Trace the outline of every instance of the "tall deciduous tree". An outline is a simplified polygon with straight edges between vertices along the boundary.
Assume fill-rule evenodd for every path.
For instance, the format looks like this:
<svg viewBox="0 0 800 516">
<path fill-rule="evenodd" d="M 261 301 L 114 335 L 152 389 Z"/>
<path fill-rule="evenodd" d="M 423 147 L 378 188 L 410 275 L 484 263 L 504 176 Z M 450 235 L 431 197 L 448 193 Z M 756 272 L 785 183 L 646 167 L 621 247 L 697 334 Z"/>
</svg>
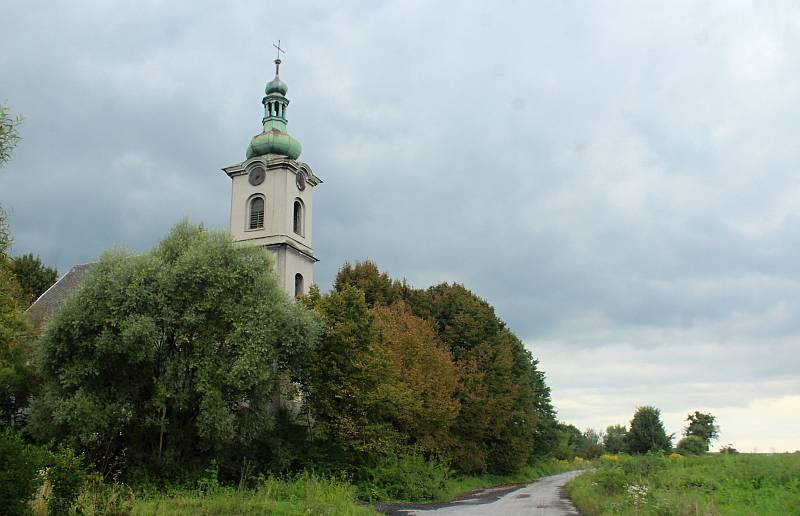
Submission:
<svg viewBox="0 0 800 516">
<path fill-rule="evenodd" d="M 5 214 L 0 208 L 0 420 L 18 422 L 22 419 L 23 410 L 36 387 L 36 377 L 32 362 L 32 333 L 20 304 L 22 291 L 10 266 L 7 254 L 11 241 Z"/>
<path fill-rule="evenodd" d="M 316 349 L 307 356 L 306 368 L 301 380 L 304 387 L 306 405 L 315 423 L 311 437 L 316 440 L 323 440 L 343 451 L 349 462 L 364 462 L 396 450 L 403 439 L 387 419 L 387 393 L 384 387 L 391 372 L 391 363 L 388 357 L 380 352 L 379 337 L 373 324 L 372 317 L 361 290 L 352 286 L 347 286 L 322 297 L 315 292 L 305 301 L 315 308 L 322 321 L 322 334 Z"/>
<path fill-rule="evenodd" d="M 616 454 L 625 450 L 625 441 L 627 433 L 625 426 L 621 425 L 611 425 L 607 427 L 605 435 L 603 437 L 603 442 L 606 452 Z"/>
<path fill-rule="evenodd" d="M 105 252 L 81 287 L 47 325 L 41 341 L 41 371 L 45 380 L 43 393 L 34 403 L 31 428 L 41 439 L 62 438 L 83 452 L 101 468 L 112 468 L 116 461 L 186 468 L 225 454 L 237 460 L 246 455 L 250 458 L 272 426 L 273 396 L 283 372 L 290 370 L 315 338 L 318 326 L 310 312 L 286 298 L 273 273 L 271 256 L 261 248 L 235 246 L 229 235 L 182 222 L 151 252 L 138 256 L 122 252 Z"/>
<path fill-rule="evenodd" d="M 719 436 L 719 428 L 715 423 L 715 416 L 697 411 L 687 416 L 688 424 L 684 431 L 685 436 L 695 436 L 705 440 L 705 448 L 707 452 L 711 442 Z"/>
<path fill-rule="evenodd" d="M 630 429 L 627 434 L 626 439 L 626 450 L 631 453 L 641 454 L 651 452 L 668 451 L 671 447 L 671 436 L 667 435 L 660 417 L 660 410 L 651 406 L 638 407 L 630 423 Z"/>
<path fill-rule="evenodd" d="M 372 311 L 375 327 L 379 336 L 379 348 L 377 352 L 390 357 L 390 367 L 384 388 L 387 392 L 389 403 L 387 417 L 415 450 L 440 456 L 444 455 L 453 444 L 450 435 L 451 427 L 459 412 L 459 405 L 456 395 L 458 377 L 449 350 L 440 343 L 431 323 L 413 315 L 408 305 L 401 301 L 389 306 L 376 306 Z"/>
<path fill-rule="evenodd" d="M 388 305 L 404 299 L 404 292 L 408 288 L 403 284 L 391 279 L 387 273 L 381 272 L 373 261 L 367 260 L 352 265 L 346 262 L 340 269 L 337 274 L 334 285 L 334 290 L 341 291 L 347 286 L 353 286 L 363 291 L 367 305 L 371 307 L 377 304 Z"/>
<path fill-rule="evenodd" d="M 10 267 L 14 274 L 22 290 L 21 299 L 24 306 L 29 306 L 45 291 L 54 284 L 58 276 L 58 271 L 54 268 L 44 266 L 39 256 L 35 256 L 32 254 L 21 255 L 10 260 Z"/>
</svg>

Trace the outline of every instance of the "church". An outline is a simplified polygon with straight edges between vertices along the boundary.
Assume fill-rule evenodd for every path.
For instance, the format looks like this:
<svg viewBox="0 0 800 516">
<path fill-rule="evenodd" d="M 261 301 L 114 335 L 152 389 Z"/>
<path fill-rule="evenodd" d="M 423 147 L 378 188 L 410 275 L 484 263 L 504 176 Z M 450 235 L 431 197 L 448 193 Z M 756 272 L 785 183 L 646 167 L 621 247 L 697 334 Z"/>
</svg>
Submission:
<svg viewBox="0 0 800 516">
<path fill-rule="evenodd" d="M 302 148 L 301 143 L 287 133 L 288 86 L 280 78 L 281 50 L 279 42 L 274 79 L 267 83 L 262 103 L 264 111 L 262 132 L 252 138 L 246 152 L 246 160 L 222 169 L 232 181 L 229 230 L 237 244 L 263 246 L 273 254 L 276 274 L 280 285 L 291 298 L 305 294 L 313 283 L 313 267 L 318 260 L 314 255 L 312 244 L 313 189 L 323 182 L 306 163 L 298 161 Z M 91 264 L 81 264 L 74 267 L 39 297 L 26 311 L 30 321 L 37 330 L 43 328 L 46 322 L 64 303 L 72 291 L 79 286 L 90 269 Z"/>
</svg>

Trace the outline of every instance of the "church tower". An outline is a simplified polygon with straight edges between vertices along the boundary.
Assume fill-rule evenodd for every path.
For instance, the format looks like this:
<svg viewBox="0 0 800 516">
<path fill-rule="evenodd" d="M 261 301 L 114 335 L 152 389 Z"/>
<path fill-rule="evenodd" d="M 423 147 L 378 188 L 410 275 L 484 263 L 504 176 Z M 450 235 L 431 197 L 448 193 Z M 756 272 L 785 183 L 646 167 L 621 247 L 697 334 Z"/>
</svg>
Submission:
<svg viewBox="0 0 800 516">
<path fill-rule="evenodd" d="M 264 108 L 263 129 L 261 133 L 253 137 L 247 149 L 246 161 L 222 169 L 232 180 L 230 228 L 235 240 L 246 245 L 260 245 L 272 252 L 275 258 L 275 271 L 284 290 L 291 296 L 306 294 L 313 281 L 313 266 L 316 261 L 312 246 L 312 191 L 321 181 L 307 164 L 298 161 L 301 151 L 301 144 L 288 134 L 286 113 L 289 101 L 286 97 L 288 87 L 279 77 L 280 55 L 282 51 L 278 43 L 278 57 L 275 61 L 276 77 L 267 84 L 262 102 Z"/>
</svg>

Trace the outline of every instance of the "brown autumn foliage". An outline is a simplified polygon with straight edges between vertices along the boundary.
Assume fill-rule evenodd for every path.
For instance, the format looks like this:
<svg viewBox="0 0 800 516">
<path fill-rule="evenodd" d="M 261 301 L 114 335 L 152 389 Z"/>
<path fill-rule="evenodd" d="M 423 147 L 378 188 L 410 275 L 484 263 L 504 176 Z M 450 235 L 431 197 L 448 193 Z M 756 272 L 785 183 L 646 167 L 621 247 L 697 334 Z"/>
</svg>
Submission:
<svg viewBox="0 0 800 516">
<path fill-rule="evenodd" d="M 392 399 L 394 408 L 391 415 L 394 424 L 400 432 L 408 436 L 411 445 L 420 451 L 433 454 L 444 452 L 452 443 L 450 428 L 459 413 L 459 404 L 456 398 L 458 376 L 449 351 L 440 343 L 432 324 L 414 315 L 407 304 L 401 301 L 388 306 L 378 305 L 372 309 L 374 325 L 380 336 L 381 348 L 391 362 L 392 378 L 384 386 L 389 391 L 387 398 Z"/>
</svg>

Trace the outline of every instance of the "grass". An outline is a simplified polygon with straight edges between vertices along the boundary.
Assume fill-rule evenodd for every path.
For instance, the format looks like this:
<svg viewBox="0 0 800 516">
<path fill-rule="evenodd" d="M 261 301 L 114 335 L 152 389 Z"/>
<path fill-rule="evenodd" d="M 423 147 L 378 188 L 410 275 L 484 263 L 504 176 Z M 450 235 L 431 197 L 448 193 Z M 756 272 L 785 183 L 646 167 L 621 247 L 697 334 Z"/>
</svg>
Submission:
<svg viewBox="0 0 800 516">
<path fill-rule="evenodd" d="M 575 478 L 567 486 L 568 494 L 582 514 L 590 515 L 753 515 L 777 515 L 800 514 L 800 453 L 764 455 L 752 454 L 690 456 L 685 457 L 675 454 L 668 457 L 658 456 L 629 457 L 625 456 L 603 456 L 597 471 Z"/>
<path fill-rule="evenodd" d="M 271 477 L 262 480 L 255 489 L 238 491 L 234 488 L 220 487 L 206 493 L 191 491 L 176 493 L 170 496 L 158 496 L 137 500 L 132 513 L 138 515 L 248 515 L 366 515 L 377 514 L 371 508 L 359 506 L 356 499 L 356 487 L 344 480 L 325 478 L 310 474 L 303 474 L 293 480 L 284 480 Z"/>
</svg>

